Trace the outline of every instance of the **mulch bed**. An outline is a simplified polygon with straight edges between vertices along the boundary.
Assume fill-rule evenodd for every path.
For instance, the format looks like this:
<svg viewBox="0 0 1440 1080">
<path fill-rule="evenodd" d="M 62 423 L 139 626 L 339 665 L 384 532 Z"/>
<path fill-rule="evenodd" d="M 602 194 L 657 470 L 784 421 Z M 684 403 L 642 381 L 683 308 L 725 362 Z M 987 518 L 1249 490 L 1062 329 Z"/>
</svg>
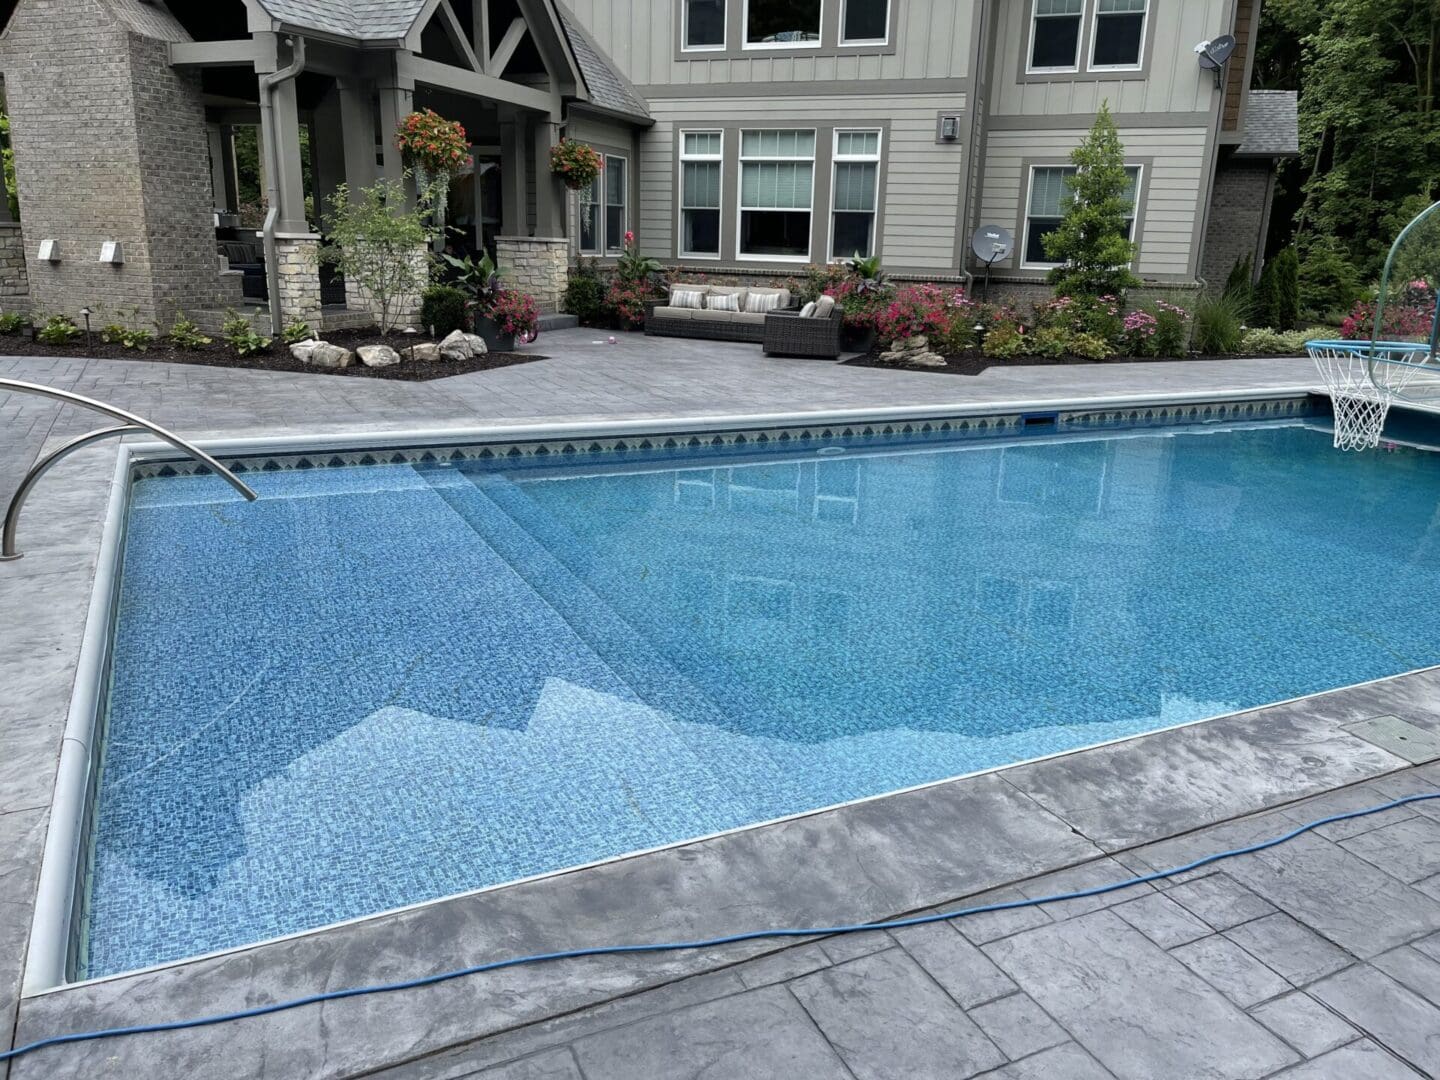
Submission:
<svg viewBox="0 0 1440 1080">
<path fill-rule="evenodd" d="M 399 333 L 383 338 L 375 331 L 344 330 L 323 334 L 325 341 L 353 350 L 362 345 L 387 343 L 403 356 L 401 364 L 375 368 L 366 367 L 356 359 L 348 368 L 336 369 L 309 366 L 291 357 L 288 346 L 277 342 L 270 352 L 240 358 L 222 341 L 200 349 L 178 349 L 161 342 L 141 351 L 101 342 L 98 334 L 94 335 L 88 349 L 83 338 L 64 346 L 45 345 L 18 334 L 0 336 L 0 356 L 36 356 L 89 358 L 160 362 L 344 377 L 414 381 L 429 381 L 468 373 L 491 370 L 548 359 L 540 353 L 491 352 L 465 361 L 412 361 L 408 355 L 411 338 Z M 431 340 L 428 336 L 414 335 L 415 346 Z"/>
<path fill-rule="evenodd" d="M 948 365 L 942 368 L 900 366 L 883 362 L 879 358 L 883 350 L 877 348 L 866 354 L 843 362 L 847 366 L 852 366 L 948 375 L 977 376 L 992 367 L 1064 366 L 1082 364 L 1163 363 L 1185 361 L 1213 361 L 1239 358 L 1234 356 L 1194 355 L 1183 357 L 1116 357 L 1101 361 L 1072 356 L 1059 358 L 1030 356 L 1005 359 L 987 357 L 978 352 L 943 355 Z"/>
</svg>

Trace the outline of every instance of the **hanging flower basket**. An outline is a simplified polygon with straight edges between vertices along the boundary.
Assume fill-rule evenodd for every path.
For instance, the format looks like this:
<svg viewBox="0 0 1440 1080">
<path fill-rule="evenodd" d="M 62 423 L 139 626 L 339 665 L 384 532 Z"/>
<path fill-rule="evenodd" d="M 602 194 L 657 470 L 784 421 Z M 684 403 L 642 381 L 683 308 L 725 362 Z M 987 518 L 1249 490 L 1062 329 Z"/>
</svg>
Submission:
<svg viewBox="0 0 1440 1080">
<path fill-rule="evenodd" d="M 437 221 L 443 224 L 447 206 L 450 181 L 469 161 L 469 145 L 465 130 L 460 123 L 444 119 L 432 110 L 426 109 L 408 114 L 402 119 L 396 131 L 396 144 L 406 165 L 413 169 L 422 194 L 433 202 Z"/>
<path fill-rule="evenodd" d="M 568 139 L 563 139 L 550 149 L 551 171 L 562 178 L 568 189 L 579 191 L 589 189 L 603 169 L 603 157 L 594 149 L 586 144 Z"/>
</svg>

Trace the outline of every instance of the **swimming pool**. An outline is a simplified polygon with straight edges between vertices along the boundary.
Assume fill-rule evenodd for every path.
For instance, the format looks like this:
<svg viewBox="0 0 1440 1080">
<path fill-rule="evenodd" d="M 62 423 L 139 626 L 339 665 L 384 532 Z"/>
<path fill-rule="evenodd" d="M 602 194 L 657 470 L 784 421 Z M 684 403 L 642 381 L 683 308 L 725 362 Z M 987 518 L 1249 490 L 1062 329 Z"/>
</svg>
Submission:
<svg viewBox="0 0 1440 1080">
<path fill-rule="evenodd" d="M 1415 450 L 1344 456 L 1303 419 L 1130 429 L 1075 423 L 1062 435 L 1051 414 L 977 426 L 914 425 L 910 431 L 759 433 L 382 454 L 347 454 L 251 465 L 261 501 L 245 506 L 214 477 L 146 476 L 130 492 L 101 748 L 72 962 L 79 978 L 131 970 L 1437 663 L 1440 458 Z"/>
</svg>

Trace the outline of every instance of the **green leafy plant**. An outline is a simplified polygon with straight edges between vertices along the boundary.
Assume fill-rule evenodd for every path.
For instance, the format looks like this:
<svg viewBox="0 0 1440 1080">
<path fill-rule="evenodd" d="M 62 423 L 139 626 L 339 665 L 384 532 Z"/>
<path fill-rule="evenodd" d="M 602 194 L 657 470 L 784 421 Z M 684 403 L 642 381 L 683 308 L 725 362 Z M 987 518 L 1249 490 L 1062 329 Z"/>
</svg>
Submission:
<svg viewBox="0 0 1440 1080">
<path fill-rule="evenodd" d="M 981 347 L 984 356 L 995 359 L 1013 359 L 1027 354 L 1028 344 L 1023 328 L 1018 321 L 1008 320 L 1000 320 L 991 325 L 985 336 Z"/>
<path fill-rule="evenodd" d="M 539 328 L 539 309 L 533 298 L 527 294 L 516 290 L 507 289 L 500 292 L 486 314 L 493 320 L 502 332 L 523 339 L 533 338 Z"/>
<path fill-rule="evenodd" d="M 422 295 L 420 314 L 420 325 L 442 339 L 456 330 L 464 329 L 467 321 L 466 316 L 469 297 L 463 289 L 452 285 L 435 284 L 429 287 Z"/>
<path fill-rule="evenodd" d="M 1304 330 L 1281 331 L 1269 328 L 1255 328 L 1244 332 L 1238 351 L 1246 355 L 1270 355 L 1303 356 L 1306 352 L 1306 344 L 1309 340 L 1331 336 L 1329 331 L 1319 328 Z"/>
<path fill-rule="evenodd" d="M 884 285 L 885 277 L 879 256 L 873 256 L 865 257 L 856 252 L 848 265 L 849 271 L 859 279 L 861 289 L 866 290 L 878 289 Z"/>
<path fill-rule="evenodd" d="M 141 326 L 139 322 L 140 308 L 123 309 L 119 314 L 127 315 L 129 321 L 124 323 L 117 322 L 108 324 L 100 330 L 101 341 L 108 344 L 118 344 L 128 349 L 143 351 L 153 343 L 155 335 L 152 331 Z"/>
<path fill-rule="evenodd" d="M 793 301 L 802 306 L 826 294 L 840 297 L 842 286 L 854 287 L 855 281 L 849 268 L 837 263 L 825 264 L 812 264 L 805 267 L 803 277 L 787 279 L 783 284 L 791 292 Z"/>
<path fill-rule="evenodd" d="M 1254 311 L 1255 305 L 1256 287 L 1254 281 L 1254 272 L 1253 255 L 1249 251 L 1235 262 L 1225 282 L 1224 292 L 1238 297 Z"/>
<path fill-rule="evenodd" d="M 68 316 L 58 315 L 42 316 L 43 322 L 39 322 L 35 337 L 37 341 L 46 345 L 63 345 L 72 343 L 82 332 Z"/>
<path fill-rule="evenodd" d="M 1042 239 L 1046 255 L 1060 264 L 1047 277 L 1057 296 L 1123 296 L 1124 291 L 1141 283 L 1129 268 L 1135 257 L 1136 245 L 1127 238 L 1128 221 L 1134 216 L 1124 151 L 1107 102 L 1101 108 L 1088 135 L 1070 155 L 1077 171 L 1064 180 L 1069 193 L 1060 225 Z"/>
<path fill-rule="evenodd" d="M 1155 319 L 1155 331 L 1151 339 L 1151 355 L 1168 358 L 1183 357 L 1187 352 L 1191 329 L 1191 314 L 1185 307 L 1170 300 L 1157 299 L 1144 305 L 1140 308 Z"/>
<path fill-rule="evenodd" d="M 482 253 L 478 262 L 468 255 L 460 257 L 441 252 L 441 259 L 450 267 L 453 284 L 467 295 L 473 306 L 482 311 L 487 310 L 501 290 L 500 276 L 496 264 L 488 253 Z"/>
<path fill-rule="evenodd" d="M 1331 317 L 1346 312 L 1362 294 L 1357 271 L 1340 249 L 1339 244 L 1325 237 L 1308 244 L 1299 259 L 1298 276 L 1299 309 L 1312 318 L 1329 321 Z"/>
<path fill-rule="evenodd" d="M 616 277 L 609 286 L 605 299 L 605 307 L 620 323 L 623 328 L 637 329 L 643 326 L 645 315 L 645 301 L 651 297 L 650 288 L 643 282 L 627 282 Z"/>
<path fill-rule="evenodd" d="M 176 347 L 183 349 L 196 349 L 203 348 L 212 344 L 212 339 L 201 332 L 199 326 L 185 316 L 183 312 L 178 312 L 168 334 L 169 341 Z"/>
<path fill-rule="evenodd" d="M 1234 354 L 1240 350 L 1249 309 L 1242 299 L 1233 295 L 1208 293 L 1201 296 L 1194 309 L 1194 347 L 1204 355 L 1221 355 Z"/>
<path fill-rule="evenodd" d="M 657 260 L 639 253 L 634 232 L 627 231 L 624 235 L 623 250 L 616 263 L 616 272 L 619 280 L 627 284 L 648 284 L 661 268 Z"/>
<path fill-rule="evenodd" d="M 322 250 L 321 258 L 341 271 L 347 282 L 356 286 L 372 301 L 380 331 L 386 336 L 396 327 L 407 302 L 413 302 L 427 283 L 428 271 L 424 261 L 416 256 L 437 233 L 428 222 L 429 206 L 424 198 L 409 207 L 402 184 L 385 178 L 374 185 L 352 193 L 347 185 L 341 185 L 329 199 L 326 220 L 329 242 Z"/>
<path fill-rule="evenodd" d="M 293 319 L 284 326 L 282 333 L 282 339 L 287 344 L 294 344 L 317 337 L 314 331 L 307 322 L 299 319 Z"/>
<path fill-rule="evenodd" d="M 14 312 L 0 313 L 0 334 L 9 335 L 19 333 L 29 322 L 28 317 L 22 313 Z"/>
<path fill-rule="evenodd" d="M 606 284 L 596 268 L 593 260 L 581 259 L 569 277 L 563 303 L 563 310 L 575 316 L 585 325 L 593 325 L 601 321 L 605 313 Z"/>
<path fill-rule="evenodd" d="M 222 336 L 237 355 L 243 358 L 269 350 L 272 345 L 272 340 L 257 333 L 248 319 L 231 309 L 227 310 L 221 331 Z"/>
<path fill-rule="evenodd" d="M 1298 323 L 1300 305 L 1299 282 L 1299 259 L 1293 247 L 1288 247 L 1267 262 L 1262 271 L 1260 282 L 1255 294 L 1255 320 L 1263 325 L 1282 331 L 1293 330 Z"/>
</svg>

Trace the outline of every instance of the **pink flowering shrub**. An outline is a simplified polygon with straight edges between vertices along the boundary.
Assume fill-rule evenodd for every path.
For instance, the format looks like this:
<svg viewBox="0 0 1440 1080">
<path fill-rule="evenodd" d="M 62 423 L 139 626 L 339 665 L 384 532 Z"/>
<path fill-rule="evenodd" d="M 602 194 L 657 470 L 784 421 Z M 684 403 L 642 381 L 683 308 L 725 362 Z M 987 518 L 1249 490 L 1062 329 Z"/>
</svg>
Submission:
<svg viewBox="0 0 1440 1080">
<path fill-rule="evenodd" d="M 1157 318 L 1150 313 L 1142 310 L 1128 312 L 1123 321 L 1124 348 L 1133 356 L 1147 356 L 1153 354 L 1154 341 L 1159 325 Z"/>
<path fill-rule="evenodd" d="M 525 293 L 505 288 L 498 293 L 485 314 L 497 324 L 502 333 L 519 337 L 533 336 L 538 329 L 539 317 L 538 307 L 532 297 Z"/>
<path fill-rule="evenodd" d="M 1424 280 L 1411 282 L 1388 298 L 1382 317 L 1380 338 L 1390 340 L 1426 340 L 1431 333 L 1436 305 L 1436 292 Z M 1375 331 L 1376 301 L 1358 301 L 1341 324 L 1341 337 L 1348 340 L 1368 340 Z"/>
<path fill-rule="evenodd" d="M 645 301 L 654 298 L 648 282 L 627 282 L 616 277 L 611 283 L 606 295 L 605 302 L 606 306 L 622 324 L 622 328 L 635 329 L 643 326 L 645 318 Z"/>
<path fill-rule="evenodd" d="M 950 303 L 953 293 L 931 285 L 918 285 L 899 289 L 875 318 L 877 334 L 882 344 L 919 336 L 944 336 L 956 314 Z"/>
</svg>

